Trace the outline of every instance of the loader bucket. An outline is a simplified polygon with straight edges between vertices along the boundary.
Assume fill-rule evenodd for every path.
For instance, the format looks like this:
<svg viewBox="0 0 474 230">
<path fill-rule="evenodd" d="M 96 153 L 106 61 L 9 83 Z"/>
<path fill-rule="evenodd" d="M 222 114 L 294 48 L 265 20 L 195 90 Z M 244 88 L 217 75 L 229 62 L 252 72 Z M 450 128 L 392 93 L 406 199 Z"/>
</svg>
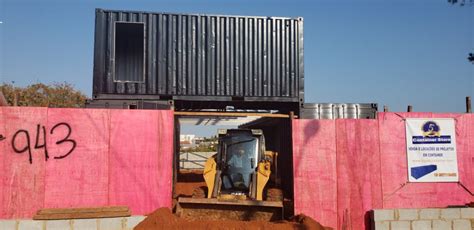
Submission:
<svg viewBox="0 0 474 230">
<path fill-rule="evenodd" d="M 280 201 L 254 201 L 250 200 L 230 201 L 220 201 L 215 198 L 185 198 L 179 197 L 176 209 L 176 214 L 180 217 L 187 220 L 239 220 L 248 221 L 252 220 L 271 221 L 283 220 L 283 203 Z"/>
</svg>

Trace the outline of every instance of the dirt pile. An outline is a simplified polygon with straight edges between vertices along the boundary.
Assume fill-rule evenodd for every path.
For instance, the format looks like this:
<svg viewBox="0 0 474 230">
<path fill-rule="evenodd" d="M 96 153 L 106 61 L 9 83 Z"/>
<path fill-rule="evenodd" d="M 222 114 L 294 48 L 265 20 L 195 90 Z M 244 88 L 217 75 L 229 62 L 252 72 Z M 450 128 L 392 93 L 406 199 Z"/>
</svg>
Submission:
<svg viewBox="0 0 474 230">
<path fill-rule="evenodd" d="M 239 229 L 262 230 L 291 230 L 296 229 L 317 230 L 332 229 L 330 228 L 326 228 L 311 218 L 303 215 L 299 215 L 293 218 L 292 221 L 271 222 L 257 221 L 187 221 L 176 216 L 167 208 L 160 208 L 151 214 L 134 228 L 136 230 L 163 229 L 210 229 L 214 230 L 225 229 L 233 229 L 237 230 Z"/>
<path fill-rule="evenodd" d="M 175 185 L 175 197 L 193 197 L 193 195 L 196 195 L 204 197 L 204 194 L 195 194 L 199 189 L 204 191 L 203 188 L 206 188 L 205 190 L 207 190 L 206 183 L 205 182 L 202 174 L 202 170 L 181 170 L 178 175 L 178 180 L 176 184 Z"/>
</svg>

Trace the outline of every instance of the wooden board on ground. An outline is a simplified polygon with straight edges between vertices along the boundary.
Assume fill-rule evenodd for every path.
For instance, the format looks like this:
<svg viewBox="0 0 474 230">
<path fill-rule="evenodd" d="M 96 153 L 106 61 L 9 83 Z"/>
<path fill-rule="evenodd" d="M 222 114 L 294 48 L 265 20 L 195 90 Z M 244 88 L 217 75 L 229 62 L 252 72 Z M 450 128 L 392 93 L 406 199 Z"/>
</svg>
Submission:
<svg viewBox="0 0 474 230">
<path fill-rule="evenodd" d="M 106 207 L 86 208 L 72 208 L 66 209 L 62 208 L 54 209 L 43 209 L 39 210 L 33 218 L 35 220 L 49 220 L 72 219 L 77 219 L 100 218 L 123 217 L 131 216 L 131 213 L 128 207 L 124 206 L 114 206 L 110 207 Z"/>
</svg>

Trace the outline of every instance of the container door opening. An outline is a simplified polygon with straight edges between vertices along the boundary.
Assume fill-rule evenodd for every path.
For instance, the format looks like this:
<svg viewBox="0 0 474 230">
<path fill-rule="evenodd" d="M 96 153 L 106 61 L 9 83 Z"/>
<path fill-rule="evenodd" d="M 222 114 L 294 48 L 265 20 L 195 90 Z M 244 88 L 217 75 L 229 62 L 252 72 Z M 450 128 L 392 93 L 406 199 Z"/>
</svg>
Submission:
<svg viewBox="0 0 474 230">
<path fill-rule="evenodd" d="M 191 112 L 176 115 L 175 131 L 174 182 L 173 195 L 179 207 L 177 213 L 186 218 L 198 218 L 188 213 L 194 213 L 186 202 L 200 202 L 204 199 L 225 199 L 222 197 L 232 197 L 241 196 L 243 200 L 250 201 L 252 194 L 262 194 L 264 202 L 281 202 L 284 211 L 283 216 L 288 217 L 293 215 L 293 169 L 291 137 L 291 120 L 287 118 L 278 118 L 254 116 L 236 117 L 221 115 L 206 115 L 196 116 Z M 264 138 L 261 143 L 265 144 L 265 159 L 272 157 L 270 166 L 271 172 L 269 179 L 262 191 L 258 192 L 251 190 L 250 186 L 240 187 L 236 190 L 237 182 L 241 182 L 246 185 L 256 181 L 255 177 L 243 177 L 248 174 L 232 171 L 232 157 L 240 152 L 248 153 L 248 149 L 236 147 L 237 151 L 232 150 L 233 142 L 226 143 L 227 138 L 238 138 L 234 135 L 226 136 L 229 129 L 250 130 L 255 130 L 256 134 L 264 134 Z M 221 180 L 216 179 L 211 182 L 203 175 L 210 172 L 209 165 L 205 166 L 207 160 L 215 155 L 216 174 L 215 179 L 220 176 Z M 256 156 L 254 161 L 250 160 L 249 168 L 254 166 L 261 161 Z M 240 173 L 242 178 L 231 176 Z M 252 144 L 244 140 L 245 145 Z M 224 132 L 220 129 L 228 129 Z M 249 183 L 245 183 L 247 178 Z M 235 167 L 239 168 L 237 163 Z"/>
<path fill-rule="evenodd" d="M 115 76 L 114 80 L 117 82 L 144 82 L 144 63 L 145 56 L 144 47 L 145 43 L 144 38 L 144 23 L 137 23 L 115 22 Z"/>
</svg>

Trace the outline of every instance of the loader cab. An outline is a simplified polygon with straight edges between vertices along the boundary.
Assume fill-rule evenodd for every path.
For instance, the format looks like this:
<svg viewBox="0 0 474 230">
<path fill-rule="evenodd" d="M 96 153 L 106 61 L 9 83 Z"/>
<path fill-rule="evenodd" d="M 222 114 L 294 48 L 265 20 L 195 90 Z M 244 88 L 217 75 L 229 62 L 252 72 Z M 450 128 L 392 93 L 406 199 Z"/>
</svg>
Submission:
<svg viewBox="0 0 474 230">
<path fill-rule="evenodd" d="M 205 219 L 211 215 L 213 219 L 240 220 L 281 220 L 283 216 L 283 209 L 282 192 L 276 193 L 275 187 L 266 191 L 272 191 L 268 192 L 264 200 L 264 190 L 267 183 L 270 179 L 272 165 L 276 166 L 277 153 L 272 151 L 265 151 L 265 141 L 263 133 L 261 129 L 223 129 L 218 131 L 218 138 L 217 153 L 207 159 L 204 166 L 203 175 L 207 189 L 198 188 L 193 193 L 193 198 L 179 197 L 176 209 L 177 215 L 181 217 L 194 216 L 196 212 L 202 211 L 207 215 L 198 215 L 200 219 Z M 280 199 L 276 196 L 273 194 L 280 194 Z"/>
<path fill-rule="evenodd" d="M 265 151 L 264 139 L 260 130 L 231 130 L 219 130 L 219 140 L 217 159 L 217 170 L 220 171 L 221 182 L 219 186 L 220 191 L 219 194 L 232 194 L 236 195 L 243 194 L 248 194 L 252 197 L 254 193 L 254 183 L 256 179 L 255 174 L 258 164 L 261 160 Z"/>
</svg>

